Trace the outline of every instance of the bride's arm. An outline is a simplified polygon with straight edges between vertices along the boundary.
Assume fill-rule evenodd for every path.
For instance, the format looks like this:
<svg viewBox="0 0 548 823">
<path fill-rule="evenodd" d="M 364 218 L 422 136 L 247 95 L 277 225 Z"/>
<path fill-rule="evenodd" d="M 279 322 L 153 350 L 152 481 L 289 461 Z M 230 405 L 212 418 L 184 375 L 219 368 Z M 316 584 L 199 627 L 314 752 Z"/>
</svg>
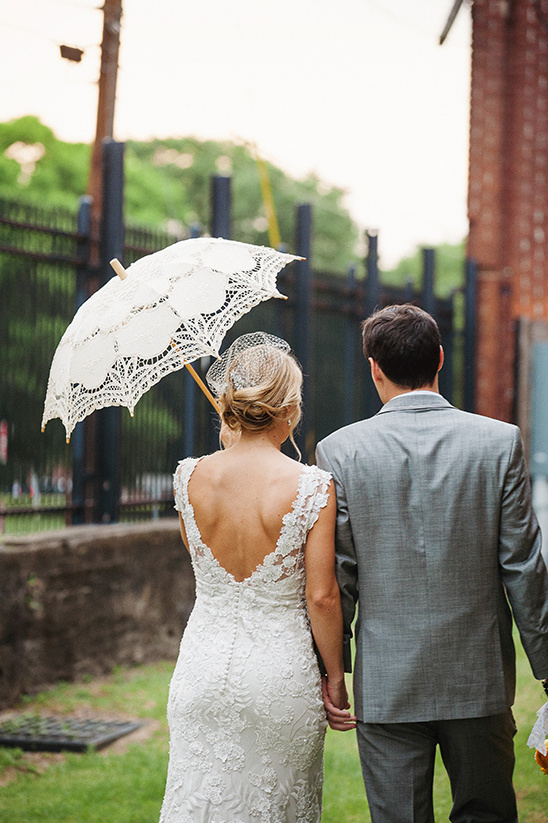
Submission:
<svg viewBox="0 0 548 823">
<path fill-rule="evenodd" d="M 349 704 L 344 678 L 343 647 L 343 623 L 339 589 L 335 574 L 335 549 L 334 542 L 336 518 L 336 501 L 333 481 L 329 487 L 329 498 L 327 504 L 321 509 L 317 520 L 308 535 L 305 552 L 306 584 L 306 601 L 314 639 L 326 670 L 327 679 L 322 688 L 332 705 L 341 711 L 336 718 L 329 716 L 330 726 L 341 730 L 355 728 L 355 719 L 347 711 Z"/>
</svg>

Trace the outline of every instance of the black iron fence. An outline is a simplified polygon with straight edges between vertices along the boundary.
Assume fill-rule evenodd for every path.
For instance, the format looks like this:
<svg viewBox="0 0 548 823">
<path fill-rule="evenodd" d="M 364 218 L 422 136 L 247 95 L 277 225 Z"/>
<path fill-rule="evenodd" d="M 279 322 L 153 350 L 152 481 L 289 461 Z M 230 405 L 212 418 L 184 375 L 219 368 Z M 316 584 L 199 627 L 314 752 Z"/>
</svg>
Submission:
<svg viewBox="0 0 548 823">
<path fill-rule="evenodd" d="M 76 507 L 72 497 L 73 445 L 66 446 L 64 428 L 59 420 L 52 420 L 41 434 L 40 424 L 50 365 L 55 348 L 82 298 L 89 272 L 89 233 L 81 231 L 86 222 L 82 217 L 88 204 L 84 201 L 79 215 L 63 209 L 48 210 L 14 202 L 0 201 L 0 532 L 56 528 L 72 521 Z M 130 432 L 126 437 L 126 453 L 123 502 L 151 499 L 159 488 L 158 439 L 162 437 L 162 408 L 151 398 L 144 406 L 140 421 L 141 447 L 137 449 Z M 157 231 L 126 226 L 126 257 L 128 262 L 173 242 L 175 238 Z M 155 509 L 150 503 L 145 510 L 148 517 Z"/>
<path fill-rule="evenodd" d="M 43 434 L 39 431 L 51 359 L 59 340 L 85 295 L 89 264 L 89 204 L 84 197 L 79 216 L 63 210 L 50 211 L 0 200 L 0 532 L 28 531 L 60 527 L 68 523 L 96 520 L 98 489 L 84 464 L 83 437 L 77 430 L 68 446 L 61 421 L 51 421 Z M 462 407 L 473 409 L 473 266 L 468 267 L 469 298 L 435 299 L 432 280 L 429 293 L 418 295 L 408 289 L 389 289 L 380 284 L 376 262 L 376 238 L 371 237 L 366 272 L 350 265 L 347 278 L 290 265 L 279 275 L 278 286 L 290 299 L 263 302 L 241 318 L 227 336 L 227 344 L 238 335 L 259 329 L 287 338 L 304 365 L 306 410 L 299 443 L 305 460 L 313 460 L 315 443 L 334 429 L 375 412 L 379 406 L 361 350 L 359 328 L 361 320 L 376 306 L 411 300 L 430 307 L 439 322 L 447 357 L 442 376 L 442 393 Z M 216 448 L 217 430 L 212 409 L 185 370 L 168 375 L 139 401 L 133 418 L 122 409 L 119 461 L 119 488 L 114 519 L 134 520 L 172 513 L 172 474 L 180 458 Z M 125 225 L 124 264 L 179 239 L 163 233 Z M 297 208 L 298 231 L 296 254 L 310 243 L 310 209 Z M 455 323 L 454 299 L 461 299 L 461 325 Z M 209 365 L 206 358 L 194 365 L 203 373 Z"/>
<path fill-rule="evenodd" d="M 3 431 L 3 448 L 0 457 L 0 530 L 5 528 L 4 512 L 17 508 L 27 518 L 40 509 L 44 523 L 64 522 L 64 513 L 57 510 L 70 504 L 70 454 L 64 446 L 63 430 L 58 420 L 44 435 L 40 435 L 39 418 L 52 353 L 74 309 L 76 273 L 80 264 L 78 249 L 77 215 L 61 210 L 50 211 L 5 201 L 0 204 L 0 418 Z"/>
</svg>

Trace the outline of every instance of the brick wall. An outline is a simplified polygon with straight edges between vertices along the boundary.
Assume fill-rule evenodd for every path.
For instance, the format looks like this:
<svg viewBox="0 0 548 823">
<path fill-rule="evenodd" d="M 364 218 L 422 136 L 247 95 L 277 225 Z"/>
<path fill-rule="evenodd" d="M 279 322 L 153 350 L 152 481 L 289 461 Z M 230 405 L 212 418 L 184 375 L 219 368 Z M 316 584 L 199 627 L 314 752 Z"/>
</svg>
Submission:
<svg viewBox="0 0 548 823">
<path fill-rule="evenodd" d="M 468 252 L 479 264 L 478 307 L 477 412 L 510 421 L 514 413 L 515 326 L 518 316 L 548 320 L 548 296 L 546 246 L 548 231 L 548 23 L 538 19 L 532 0 L 475 0 L 472 9 L 473 22 L 469 197 L 468 206 L 470 225 Z"/>
</svg>

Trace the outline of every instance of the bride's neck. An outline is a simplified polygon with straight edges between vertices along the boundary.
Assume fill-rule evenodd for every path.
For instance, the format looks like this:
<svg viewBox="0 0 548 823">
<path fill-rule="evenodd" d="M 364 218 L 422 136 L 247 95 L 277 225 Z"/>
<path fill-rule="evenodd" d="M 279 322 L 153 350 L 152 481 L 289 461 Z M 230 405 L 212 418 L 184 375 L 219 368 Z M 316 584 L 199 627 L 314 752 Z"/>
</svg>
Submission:
<svg viewBox="0 0 548 823">
<path fill-rule="evenodd" d="M 240 450 L 263 449 L 275 449 L 279 451 L 283 443 L 287 438 L 288 434 L 287 429 L 287 424 L 285 424 L 272 427 L 266 431 L 256 432 L 242 431 L 239 439 L 233 448 Z"/>
</svg>

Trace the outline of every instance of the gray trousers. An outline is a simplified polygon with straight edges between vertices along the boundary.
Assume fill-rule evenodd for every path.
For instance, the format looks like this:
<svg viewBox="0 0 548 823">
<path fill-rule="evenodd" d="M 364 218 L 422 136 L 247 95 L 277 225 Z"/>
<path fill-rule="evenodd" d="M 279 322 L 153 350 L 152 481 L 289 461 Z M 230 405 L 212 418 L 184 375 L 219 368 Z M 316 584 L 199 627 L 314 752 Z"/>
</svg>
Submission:
<svg viewBox="0 0 548 823">
<path fill-rule="evenodd" d="M 378 724 L 358 722 L 357 733 L 361 765 L 372 823 L 434 823 L 432 791 L 436 745 L 440 746 L 441 755 L 450 780 L 453 802 L 450 821 L 457 823 L 517 823 L 517 812 L 512 780 L 514 765 L 513 737 L 516 729 L 512 713 L 509 709 L 505 714 L 486 717 L 412 723 Z"/>
</svg>

